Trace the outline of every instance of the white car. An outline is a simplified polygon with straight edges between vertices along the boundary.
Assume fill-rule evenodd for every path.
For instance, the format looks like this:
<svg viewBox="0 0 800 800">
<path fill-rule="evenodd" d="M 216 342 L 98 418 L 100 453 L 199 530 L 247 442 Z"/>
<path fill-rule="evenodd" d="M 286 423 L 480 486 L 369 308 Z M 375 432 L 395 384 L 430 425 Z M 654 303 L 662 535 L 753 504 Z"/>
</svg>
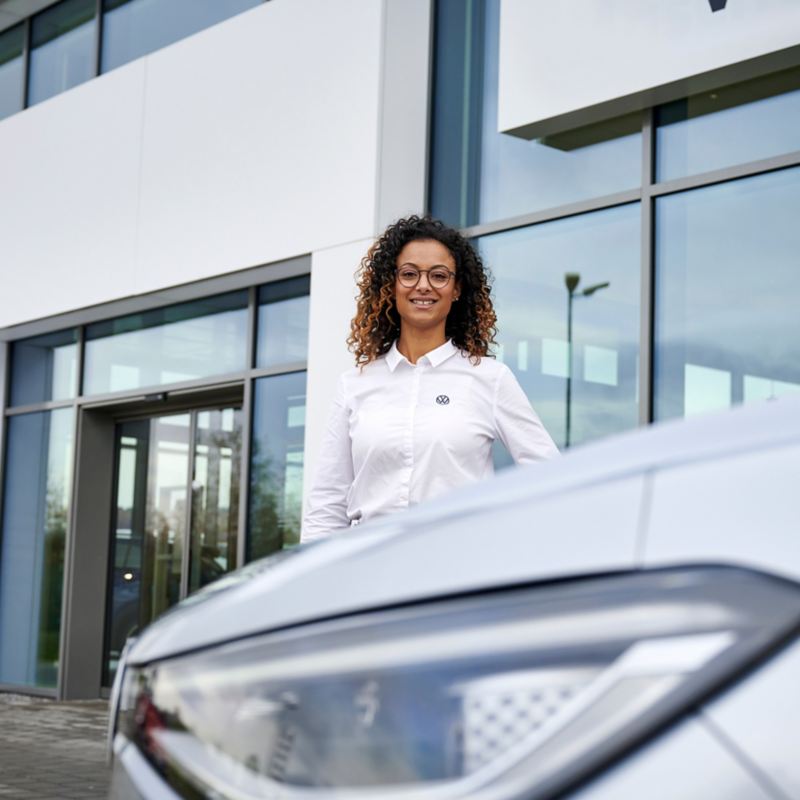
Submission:
<svg viewBox="0 0 800 800">
<path fill-rule="evenodd" d="M 210 587 L 152 625 L 125 653 L 114 692 L 112 798 L 316 798 L 504 798 L 784 800 L 800 797 L 800 401 L 788 398 L 712 416 L 660 425 L 574 450 L 557 461 L 507 471 L 487 482 L 308 547 L 251 565 Z"/>
</svg>

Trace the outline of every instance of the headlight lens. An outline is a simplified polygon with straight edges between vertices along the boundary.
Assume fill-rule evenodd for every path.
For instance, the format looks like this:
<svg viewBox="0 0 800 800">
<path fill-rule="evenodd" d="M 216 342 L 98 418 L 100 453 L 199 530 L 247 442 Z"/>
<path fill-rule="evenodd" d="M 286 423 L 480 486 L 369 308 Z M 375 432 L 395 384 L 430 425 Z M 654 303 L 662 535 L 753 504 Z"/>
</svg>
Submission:
<svg viewBox="0 0 800 800">
<path fill-rule="evenodd" d="M 564 788 L 647 735 L 795 632 L 800 622 L 800 592 L 794 584 L 744 570 L 720 567 L 689 570 L 668 570 L 571 581 L 347 618 L 247 640 L 128 672 L 122 694 L 130 697 L 120 717 L 120 730 L 144 752 L 168 780 L 186 794 L 224 798 L 373 797 L 543 797 Z"/>
</svg>

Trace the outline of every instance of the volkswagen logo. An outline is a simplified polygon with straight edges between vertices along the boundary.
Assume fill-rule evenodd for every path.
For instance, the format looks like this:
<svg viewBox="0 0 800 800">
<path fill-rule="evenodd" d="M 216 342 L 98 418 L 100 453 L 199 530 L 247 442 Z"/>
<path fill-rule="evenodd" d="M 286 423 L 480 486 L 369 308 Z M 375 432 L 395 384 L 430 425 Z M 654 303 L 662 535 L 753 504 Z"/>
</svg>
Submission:
<svg viewBox="0 0 800 800">
<path fill-rule="evenodd" d="M 443 394 L 436 397 L 436 403 L 440 405 L 445 405 L 449 404 L 450 400 L 450 398 L 446 395 Z"/>
</svg>

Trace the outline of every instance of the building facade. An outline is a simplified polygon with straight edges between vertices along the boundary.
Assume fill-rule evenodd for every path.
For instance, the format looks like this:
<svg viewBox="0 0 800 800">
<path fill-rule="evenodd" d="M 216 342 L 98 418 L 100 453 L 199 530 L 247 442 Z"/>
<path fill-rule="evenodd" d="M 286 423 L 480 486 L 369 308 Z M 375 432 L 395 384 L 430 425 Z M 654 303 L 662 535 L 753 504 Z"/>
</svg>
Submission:
<svg viewBox="0 0 800 800">
<path fill-rule="evenodd" d="M 792 0 L 588 0 L 564 5 L 535 0 L 3 0 L 0 4 L 0 453 L 0 687 L 72 698 L 97 696 L 108 689 L 124 639 L 178 601 L 238 566 L 298 542 L 304 481 L 312 470 L 337 376 L 352 360 L 344 345 L 354 307 L 355 272 L 373 237 L 391 220 L 412 212 L 431 212 L 474 238 L 493 274 L 499 329 L 496 355 L 511 367 L 560 447 L 571 446 L 656 421 L 766 399 L 800 389 L 800 7 Z"/>
</svg>

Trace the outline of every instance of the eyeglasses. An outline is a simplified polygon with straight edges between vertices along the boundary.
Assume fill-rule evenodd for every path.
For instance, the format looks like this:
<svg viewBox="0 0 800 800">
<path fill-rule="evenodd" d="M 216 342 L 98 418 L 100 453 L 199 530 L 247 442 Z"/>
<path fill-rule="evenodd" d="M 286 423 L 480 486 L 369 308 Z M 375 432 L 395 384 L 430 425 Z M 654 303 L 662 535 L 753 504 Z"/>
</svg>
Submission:
<svg viewBox="0 0 800 800">
<path fill-rule="evenodd" d="M 405 266 L 397 269 L 397 277 L 401 285 L 407 288 L 414 288 L 419 282 L 420 278 L 423 273 L 427 274 L 427 279 L 430 286 L 436 289 L 441 289 L 445 288 L 456 274 L 443 267 L 437 267 L 422 270 L 409 266 Z"/>
</svg>

